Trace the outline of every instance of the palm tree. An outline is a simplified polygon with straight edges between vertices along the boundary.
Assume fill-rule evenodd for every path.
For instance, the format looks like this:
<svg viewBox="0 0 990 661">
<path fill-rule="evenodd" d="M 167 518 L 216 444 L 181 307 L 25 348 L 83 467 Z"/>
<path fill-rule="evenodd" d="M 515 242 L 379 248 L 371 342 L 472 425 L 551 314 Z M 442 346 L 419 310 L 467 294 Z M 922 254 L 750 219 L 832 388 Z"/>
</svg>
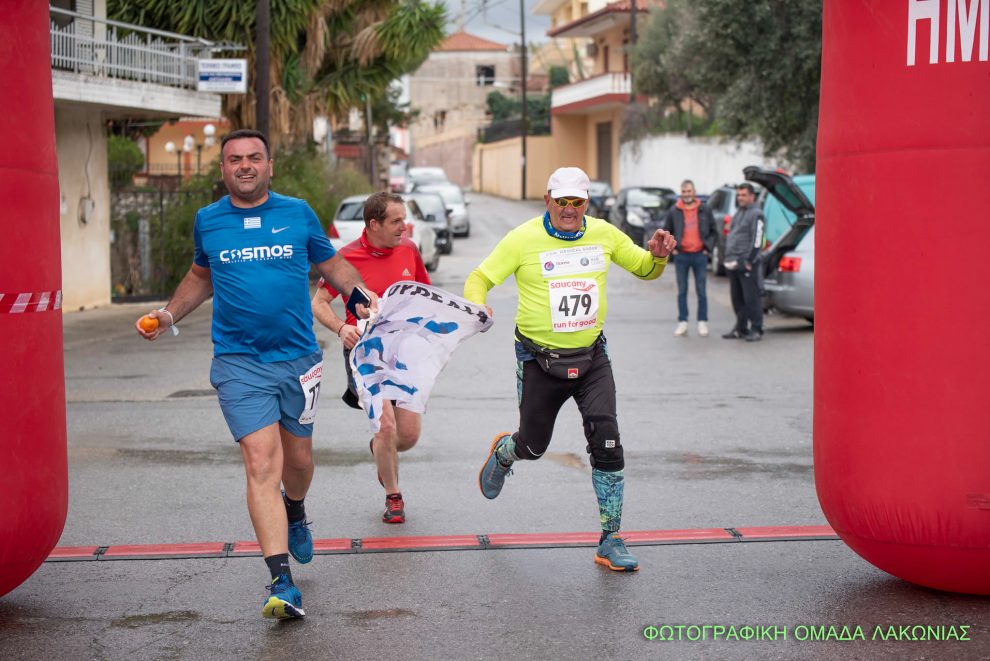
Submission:
<svg viewBox="0 0 990 661">
<path fill-rule="evenodd" d="M 271 3 L 271 54 L 270 137 L 273 145 L 290 147 L 304 143 L 311 134 L 313 118 L 320 115 L 341 116 L 352 108 L 363 106 L 365 98 L 382 99 L 392 81 L 416 69 L 445 35 L 446 12 L 442 3 L 431 4 L 425 0 L 280 0 Z M 255 0 L 107 0 L 108 15 L 113 19 L 213 40 L 247 44 L 249 71 L 254 67 Z M 254 125 L 255 101 L 253 89 L 243 95 L 224 95 L 224 113 L 235 128 Z"/>
</svg>

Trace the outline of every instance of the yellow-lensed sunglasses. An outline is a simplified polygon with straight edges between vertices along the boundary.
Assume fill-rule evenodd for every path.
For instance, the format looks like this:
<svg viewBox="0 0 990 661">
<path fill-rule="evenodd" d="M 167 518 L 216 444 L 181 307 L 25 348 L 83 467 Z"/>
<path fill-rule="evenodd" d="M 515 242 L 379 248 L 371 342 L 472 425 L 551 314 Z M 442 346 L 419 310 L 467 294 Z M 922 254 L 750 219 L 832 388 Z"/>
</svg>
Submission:
<svg viewBox="0 0 990 661">
<path fill-rule="evenodd" d="M 588 202 L 588 200 L 584 198 L 567 198 L 563 197 L 561 198 L 552 198 L 555 204 L 559 207 L 566 208 L 564 207 L 571 206 L 575 208 L 579 208 Z"/>
</svg>

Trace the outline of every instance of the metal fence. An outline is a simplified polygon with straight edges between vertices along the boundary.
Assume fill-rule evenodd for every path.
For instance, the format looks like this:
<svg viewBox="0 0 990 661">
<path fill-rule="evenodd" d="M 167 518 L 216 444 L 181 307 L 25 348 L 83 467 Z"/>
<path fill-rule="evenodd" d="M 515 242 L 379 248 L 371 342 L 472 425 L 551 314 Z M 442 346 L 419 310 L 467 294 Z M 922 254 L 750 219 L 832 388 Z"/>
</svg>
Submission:
<svg viewBox="0 0 990 661">
<path fill-rule="evenodd" d="M 489 143 L 521 136 L 523 132 L 523 124 L 521 118 L 515 118 L 491 123 L 487 126 L 478 129 L 478 142 Z M 549 119 L 528 119 L 526 135 L 532 136 L 549 135 L 551 131 Z"/>
<path fill-rule="evenodd" d="M 216 186 L 213 191 L 137 190 L 112 191 L 110 200 L 111 212 L 111 278 L 114 302 L 161 298 L 174 289 L 175 285 L 192 263 L 192 222 L 196 209 L 212 202 L 220 195 Z"/>
<path fill-rule="evenodd" d="M 163 31 L 146 28 L 51 7 L 52 20 L 50 24 L 51 58 L 52 68 L 108 78 L 124 79 L 182 88 L 196 89 L 198 77 L 198 60 L 218 50 L 232 50 L 234 47 Z M 100 24 L 100 29 L 94 29 L 94 24 Z"/>
</svg>

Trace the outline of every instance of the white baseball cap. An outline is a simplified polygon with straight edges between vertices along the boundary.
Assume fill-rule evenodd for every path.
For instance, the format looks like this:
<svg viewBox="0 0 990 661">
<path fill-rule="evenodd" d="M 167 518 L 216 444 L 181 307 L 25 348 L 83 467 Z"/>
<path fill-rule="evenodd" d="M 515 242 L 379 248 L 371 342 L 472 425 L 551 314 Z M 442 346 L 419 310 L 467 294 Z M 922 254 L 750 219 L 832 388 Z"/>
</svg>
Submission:
<svg viewBox="0 0 990 661">
<path fill-rule="evenodd" d="M 562 167 L 553 172 L 548 181 L 547 187 L 550 197 L 554 198 L 571 197 L 589 199 L 588 190 L 590 186 L 590 179 L 584 171 L 576 167 Z"/>
</svg>

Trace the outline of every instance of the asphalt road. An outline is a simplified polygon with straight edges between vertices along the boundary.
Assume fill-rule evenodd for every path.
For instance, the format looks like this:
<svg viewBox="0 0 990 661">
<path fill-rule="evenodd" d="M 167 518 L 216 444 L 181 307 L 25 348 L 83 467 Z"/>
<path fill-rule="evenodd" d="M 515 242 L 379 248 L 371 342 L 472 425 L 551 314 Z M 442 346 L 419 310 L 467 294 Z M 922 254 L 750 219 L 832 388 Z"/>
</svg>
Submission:
<svg viewBox="0 0 990 661">
<path fill-rule="evenodd" d="M 26 583 L 0 600 L 0 653 L 5 658 L 339 658 L 343 659 L 646 658 L 990 658 L 990 600 L 935 592 L 900 582 L 862 561 L 837 540 L 647 545 L 634 547 L 643 569 L 635 575 L 617 575 L 593 564 L 593 547 L 329 554 L 293 570 L 305 598 L 306 621 L 278 624 L 259 618 L 267 573 L 258 557 L 108 561 L 47 562 Z M 726 279 L 708 279 L 712 336 L 675 338 L 676 306 L 673 268 L 656 282 L 641 282 L 616 268 L 610 275 L 607 335 L 617 380 L 620 428 L 627 461 L 624 530 L 740 529 L 749 526 L 824 526 L 815 493 L 811 441 L 813 327 L 801 320 L 771 317 L 761 344 L 721 340 L 733 322 Z M 210 308 L 206 305 L 181 323 L 182 334 L 150 344 L 138 339 L 131 325 L 150 305 L 123 305 L 64 315 L 70 490 L 69 514 L 59 547 L 240 541 L 254 539 L 244 503 L 243 469 L 209 384 Z M 345 382 L 338 343 L 328 330 L 317 331 L 326 352 L 324 386 L 314 439 L 317 471 L 306 505 L 318 539 L 595 532 L 598 516 L 579 417 L 572 403 L 562 410 L 550 449 L 542 461 L 517 465 L 500 498 L 487 502 L 477 490 L 476 475 L 493 435 L 517 426 L 515 367 L 511 343 L 516 290 L 511 280 L 490 293 L 496 325 L 460 348 L 434 388 L 419 445 L 401 458 L 401 480 L 409 521 L 400 527 L 382 524 L 383 493 L 376 480 L 364 417 L 339 401 Z M 540 206 L 471 194 L 472 233 L 442 259 L 433 284 L 460 294 L 464 279 L 506 230 L 539 212 Z M 747 640 L 686 640 L 647 640 L 645 626 L 704 625 L 775 627 Z M 967 640 L 927 641 L 890 639 L 889 625 L 968 626 Z M 813 640 L 807 625 L 864 633 L 865 640 Z"/>
</svg>

